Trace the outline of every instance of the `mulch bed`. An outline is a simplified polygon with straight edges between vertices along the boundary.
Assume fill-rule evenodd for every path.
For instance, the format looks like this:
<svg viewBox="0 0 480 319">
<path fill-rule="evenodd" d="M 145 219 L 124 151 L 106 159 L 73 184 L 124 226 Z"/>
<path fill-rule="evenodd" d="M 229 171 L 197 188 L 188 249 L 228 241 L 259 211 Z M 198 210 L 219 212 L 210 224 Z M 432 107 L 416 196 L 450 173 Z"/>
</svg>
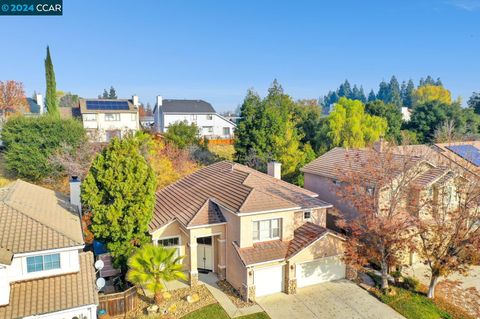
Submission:
<svg viewBox="0 0 480 319">
<path fill-rule="evenodd" d="M 204 285 L 198 285 L 196 286 L 169 291 L 171 298 L 159 306 L 159 313 L 154 315 L 148 315 L 147 311 L 147 307 L 154 304 L 154 300 L 139 293 L 140 297 L 140 305 L 136 311 L 130 312 L 127 316 L 128 319 L 141 318 L 157 319 L 158 318 L 167 319 L 180 318 L 191 312 L 212 304 L 217 303 L 215 299 Z M 187 295 L 198 294 L 200 300 L 194 303 L 189 303 L 187 300 Z M 160 312 L 163 309 L 173 309 L 172 306 L 174 306 L 174 310 L 163 316 Z"/>
<path fill-rule="evenodd" d="M 221 290 L 225 293 L 234 304 L 236 306 L 239 308 L 249 307 L 255 305 L 256 303 L 249 301 L 244 301 L 241 297 L 239 293 L 230 283 L 225 280 L 219 280 L 221 281 L 217 281 L 217 284 Z"/>
<path fill-rule="evenodd" d="M 475 287 L 471 287 L 466 289 L 461 287 L 461 283 L 457 281 L 444 280 L 437 285 L 436 290 L 436 295 L 442 297 L 446 300 L 455 305 L 465 310 L 470 315 L 475 317 L 480 318 L 480 293 Z"/>
</svg>

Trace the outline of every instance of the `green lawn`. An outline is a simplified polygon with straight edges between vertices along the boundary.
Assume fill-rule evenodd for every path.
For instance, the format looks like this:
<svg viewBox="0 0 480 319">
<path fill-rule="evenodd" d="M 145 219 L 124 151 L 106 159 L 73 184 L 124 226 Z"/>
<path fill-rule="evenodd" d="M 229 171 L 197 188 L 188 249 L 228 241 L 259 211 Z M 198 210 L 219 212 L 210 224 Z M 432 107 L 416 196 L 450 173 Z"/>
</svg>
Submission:
<svg viewBox="0 0 480 319">
<path fill-rule="evenodd" d="M 186 315 L 181 319 L 213 319 L 211 318 L 220 319 L 231 319 L 228 315 L 219 304 L 213 304 L 203 308 Z M 263 313 L 258 313 L 241 317 L 237 317 L 237 319 L 271 319 L 266 313 L 262 312 Z"/>
<path fill-rule="evenodd" d="M 432 300 L 428 299 L 425 295 L 400 288 L 394 288 L 397 293 L 395 296 L 390 296 L 379 293 L 377 295 L 381 301 L 387 304 L 408 319 L 437 319 L 441 318 L 450 319 L 454 318 L 450 314 L 438 308 Z"/>
</svg>

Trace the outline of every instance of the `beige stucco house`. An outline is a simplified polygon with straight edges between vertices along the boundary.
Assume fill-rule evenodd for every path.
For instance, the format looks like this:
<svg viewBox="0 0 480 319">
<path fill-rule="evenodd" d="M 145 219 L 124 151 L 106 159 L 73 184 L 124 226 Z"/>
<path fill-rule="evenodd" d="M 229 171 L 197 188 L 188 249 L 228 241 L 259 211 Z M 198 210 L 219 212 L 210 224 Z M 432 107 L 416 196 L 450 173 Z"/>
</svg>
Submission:
<svg viewBox="0 0 480 319">
<path fill-rule="evenodd" d="M 295 293 L 297 288 L 346 277 L 346 268 L 341 259 L 344 239 L 336 233 L 326 228 L 326 213 L 333 206 L 317 198 L 316 194 L 239 164 L 223 161 L 204 168 L 184 178 L 160 191 L 156 194 L 156 203 L 153 218 L 149 226 L 149 231 L 155 244 L 176 248 L 179 254 L 185 256 L 183 263 L 192 285 L 197 284 L 199 272 L 213 272 L 221 279 L 225 279 L 245 297 L 249 299 L 279 292 Z M 271 163 L 270 173 L 279 177 L 279 163 Z"/>
</svg>

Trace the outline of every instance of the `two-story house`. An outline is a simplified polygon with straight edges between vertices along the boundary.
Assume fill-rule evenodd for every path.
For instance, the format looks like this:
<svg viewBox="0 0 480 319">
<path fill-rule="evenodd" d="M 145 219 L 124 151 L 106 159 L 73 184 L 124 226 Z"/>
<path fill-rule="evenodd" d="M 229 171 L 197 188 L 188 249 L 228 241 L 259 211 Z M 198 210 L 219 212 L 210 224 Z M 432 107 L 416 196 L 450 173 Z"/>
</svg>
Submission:
<svg viewBox="0 0 480 319">
<path fill-rule="evenodd" d="M 162 133 L 166 132 L 171 124 L 179 122 L 185 122 L 188 124 L 196 124 L 200 130 L 200 136 L 211 139 L 228 139 L 233 138 L 236 125 L 217 113 L 210 103 L 200 100 L 170 99 L 164 99 L 158 95 L 153 112 L 154 116 L 154 127 L 155 131 Z"/>
<path fill-rule="evenodd" d="M 93 265 L 93 253 L 83 252 L 84 242 L 78 210 L 68 199 L 51 190 L 19 180 L 0 190 L 0 319 L 19 318 L 76 318 L 91 319 L 96 318 L 98 299 L 95 283 L 95 271 Z M 78 189 L 75 193 L 79 195 L 79 182 L 70 186 Z"/>
<path fill-rule="evenodd" d="M 140 130 L 140 123 L 138 111 L 139 105 L 139 101 L 138 96 L 133 95 L 132 99 L 80 99 L 78 109 L 71 111 L 75 116 L 80 117 L 84 127 L 92 140 L 99 142 L 107 142 L 114 137 L 121 137 L 129 132 Z"/>
<path fill-rule="evenodd" d="M 432 208 L 448 200 L 449 209 L 455 209 L 458 202 L 455 198 L 457 189 L 464 179 L 448 167 L 435 165 L 417 153 L 399 153 L 395 147 L 385 149 L 386 145 L 382 146 L 383 142 L 376 142 L 374 148 L 350 149 L 337 147 L 322 155 L 302 168 L 305 188 L 318 194 L 320 199 L 327 201 L 333 204 L 336 209 L 335 214 L 327 215 L 327 226 L 336 230 L 336 222 L 339 217 L 348 221 L 356 218 L 360 215 L 352 198 L 347 196 L 342 192 L 342 188 L 348 190 L 348 184 L 356 182 L 356 187 L 362 187 L 366 193 L 357 195 L 361 199 L 368 195 L 374 198 L 375 207 L 379 212 L 386 211 L 393 207 L 398 211 L 402 210 L 420 218 L 429 218 Z M 405 263 L 411 264 L 419 261 L 415 254 L 409 253 Z M 378 169 L 371 166 L 378 165 Z"/>
<path fill-rule="evenodd" d="M 326 213 L 333 206 L 319 199 L 316 194 L 280 180 L 280 163 L 269 163 L 270 176 L 236 163 L 223 161 L 208 166 L 180 180 L 156 193 L 156 203 L 152 220 L 149 225 L 149 231 L 155 244 L 176 248 L 179 255 L 185 256 L 183 263 L 192 285 L 197 284 L 199 272 L 215 272 L 220 279 L 225 279 L 247 299 L 279 292 L 295 293 L 297 288 L 346 277 L 346 267 L 342 260 L 344 240 L 340 235 L 326 228 Z"/>
</svg>

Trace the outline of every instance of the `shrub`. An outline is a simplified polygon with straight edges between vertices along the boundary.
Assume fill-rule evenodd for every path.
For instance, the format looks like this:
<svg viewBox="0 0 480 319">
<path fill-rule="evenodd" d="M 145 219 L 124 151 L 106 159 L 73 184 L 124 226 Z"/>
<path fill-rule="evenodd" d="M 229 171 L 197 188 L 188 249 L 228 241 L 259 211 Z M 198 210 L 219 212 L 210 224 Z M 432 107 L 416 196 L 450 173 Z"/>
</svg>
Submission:
<svg viewBox="0 0 480 319">
<path fill-rule="evenodd" d="M 60 119 L 52 116 L 30 117 L 19 116 L 10 118 L 5 124 L 2 130 L 2 138 L 5 148 L 5 164 L 8 171 L 20 177 L 33 181 L 37 181 L 51 175 L 56 168 L 48 159 L 53 154 L 63 145 L 69 145 L 75 148 L 79 145 L 84 142 L 86 137 L 84 128 L 80 122 L 72 119 Z"/>
<path fill-rule="evenodd" d="M 414 291 L 417 290 L 418 286 L 419 286 L 419 282 L 416 278 L 408 276 L 406 277 L 404 277 L 403 283 L 403 287 L 408 290 Z"/>
</svg>

